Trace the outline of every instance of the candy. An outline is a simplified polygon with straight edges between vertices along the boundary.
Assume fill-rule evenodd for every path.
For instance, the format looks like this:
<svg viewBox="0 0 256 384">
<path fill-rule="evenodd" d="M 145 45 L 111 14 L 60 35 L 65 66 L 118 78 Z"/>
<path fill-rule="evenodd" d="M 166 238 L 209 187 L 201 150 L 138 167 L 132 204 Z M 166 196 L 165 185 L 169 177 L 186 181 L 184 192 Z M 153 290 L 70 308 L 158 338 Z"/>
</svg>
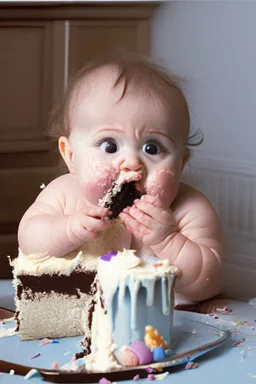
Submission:
<svg viewBox="0 0 256 384">
<path fill-rule="evenodd" d="M 110 261 L 112 257 L 117 255 L 117 252 L 115 251 L 110 251 L 110 252 L 101 256 L 100 259 L 106 261 Z"/>
<path fill-rule="evenodd" d="M 139 361 L 138 357 L 135 352 L 129 349 L 129 347 L 123 347 L 120 353 L 119 359 L 122 365 L 127 366 L 135 366 L 139 365 Z"/>
<path fill-rule="evenodd" d="M 153 354 L 153 361 L 161 361 L 165 359 L 166 358 L 165 351 L 163 347 L 155 347 L 152 352 Z"/>
<path fill-rule="evenodd" d="M 137 340 L 139 341 L 134 341 L 130 346 L 130 348 L 137 356 L 139 360 L 139 364 L 147 364 L 151 362 L 152 362 L 153 355 L 150 349 L 146 346 L 144 342 Z"/>
<path fill-rule="evenodd" d="M 161 347 L 165 349 L 167 349 L 169 348 L 167 344 L 163 339 L 163 336 L 160 335 L 159 331 L 152 326 L 149 325 L 145 327 L 145 334 L 144 339 L 145 343 L 148 347 L 152 349 L 156 347 Z"/>
</svg>

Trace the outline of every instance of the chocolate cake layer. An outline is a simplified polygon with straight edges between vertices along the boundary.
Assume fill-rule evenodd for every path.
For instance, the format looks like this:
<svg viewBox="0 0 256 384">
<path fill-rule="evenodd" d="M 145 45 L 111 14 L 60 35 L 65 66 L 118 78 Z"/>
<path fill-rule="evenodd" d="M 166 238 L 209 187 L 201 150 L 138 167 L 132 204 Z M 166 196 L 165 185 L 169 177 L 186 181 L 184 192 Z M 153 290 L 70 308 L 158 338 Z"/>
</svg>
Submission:
<svg viewBox="0 0 256 384">
<path fill-rule="evenodd" d="M 79 271 L 75 270 L 69 276 L 63 275 L 59 275 L 55 273 L 51 275 L 47 274 L 43 274 L 39 276 L 25 275 L 21 275 L 17 276 L 21 283 L 22 284 L 18 284 L 17 291 L 17 295 L 18 299 L 22 299 L 21 298 L 22 291 L 29 289 L 34 293 L 42 293 L 44 292 L 49 293 L 52 291 L 62 294 L 74 295 L 78 295 L 78 290 L 83 293 L 90 294 L 94 280 L 96 275 L 96 271 L 85 271 L 83 270 Z"/>
</svg>

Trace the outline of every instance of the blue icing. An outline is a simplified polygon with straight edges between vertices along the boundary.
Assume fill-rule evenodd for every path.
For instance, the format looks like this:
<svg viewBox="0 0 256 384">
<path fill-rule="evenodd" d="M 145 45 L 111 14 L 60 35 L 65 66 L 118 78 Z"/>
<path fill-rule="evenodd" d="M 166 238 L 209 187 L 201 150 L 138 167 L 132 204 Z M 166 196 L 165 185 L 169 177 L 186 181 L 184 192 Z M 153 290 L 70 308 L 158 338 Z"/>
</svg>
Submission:
<svg viewBox="0 0 256 384">
<path fill-rule="evenodd" d="M 166 321 L 166 316 L 172 315 L 171 306 L 171 294 L 172 286 L 176 276 L 170 275 L 159 278 L 152 276 L 143 278 L 143 280 L 135 275 L 129 275 L 120 281 L 109 300 L 107 310 L 111 323 L 111 328 L 113 335 L 113 340 L 118 346 L 127 345 L 136 340 L 144 340 L 145 326 L 151 325 L 158 329 L 169 345 L 171 339 L 172 319 L 170 317 L 170 321 Z"/>
</svg>

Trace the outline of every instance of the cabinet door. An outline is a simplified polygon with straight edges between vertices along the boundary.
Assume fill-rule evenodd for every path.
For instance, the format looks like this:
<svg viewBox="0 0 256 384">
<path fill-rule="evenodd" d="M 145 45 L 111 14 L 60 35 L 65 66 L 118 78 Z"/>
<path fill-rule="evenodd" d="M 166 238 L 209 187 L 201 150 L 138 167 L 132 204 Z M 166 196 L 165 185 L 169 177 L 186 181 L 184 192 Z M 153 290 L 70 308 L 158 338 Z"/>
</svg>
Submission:
<svg viewBox="0 0 256 384">
<path fill-rule="evenodd" d="M 54 51 L 56 36 L 61 36 L 61 31 L 53 22 L 43 21 L 5 21 L 0 24 L 0 87 L 1 91 L 0 114 L 0 178 L 1 182 L 0 195 L 0 277 L 10 276 L 10 270 L 8 264 L 7 255 L 17 256 L 18 247 L 17 240 L 17 230 L 18 224 L 24 212 L 34 200 L 40 191 L 40 184 L 49 182 L 54 176 L 56 168 L 56 155 L 49 150 L 49 145 L 44 138 L 44 132 L 48 112 L 52 105 L 53 100 L 59 92 L 60 82 L 57 74 L 55 83 L 53 74 L 54 68 L 58 63 Z M 59 75 L 62 70 L 61 65 L 58 70 Z"/>
<path fill-rule="evenodd" d="M 72 75 L 88 61 L 98 54 L 105 51 L 109 48 L 122 48 L 130 52 L 137 52 L 145 55 L 149 54 L 149 20 L 85 20 L 83 21 L 74 21 L 70 22 L 69 53 L 69 75 Z"/>
</svg>

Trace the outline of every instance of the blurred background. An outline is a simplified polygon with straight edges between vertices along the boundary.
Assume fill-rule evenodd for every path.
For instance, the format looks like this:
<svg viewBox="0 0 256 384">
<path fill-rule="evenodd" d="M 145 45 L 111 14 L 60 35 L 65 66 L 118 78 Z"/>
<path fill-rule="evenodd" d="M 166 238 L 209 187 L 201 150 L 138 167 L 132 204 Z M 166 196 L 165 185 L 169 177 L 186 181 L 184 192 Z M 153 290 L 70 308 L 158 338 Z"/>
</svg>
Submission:
<svg viewBox="0 0 256 384">
<path fill-rule="evenodd" d="M 255 37 L 256 33 L 256 2 L 244 1 L 172 1 L 64 2 L 25 2 L 0 3 L 0 181 L 0 278 L 11 278 L 7 255 L 17 256 L 17 227 L 22 215 L 40 192 L 40 186 L 47 183 L 58 175 L 59 156 L 44 138 L 47 117 L 51 108 L 61 96 L 70 76 L 95 55 L 112 45 L 148 55 L 175 74 L 184 78 L 183 86 L 190 108 L 192 130 L 201 129 L 204 135 L 204 143 L 192 151 L 192 157 L 185 171 L 184 180 L 204 192 L 213 203 L 221 218 L 226 240 L 226 251 L 222 289 L 230 298 L 245 299 L 256 296 L 256 157 L 255 153 L 256 63 Z"/>
</svg>

